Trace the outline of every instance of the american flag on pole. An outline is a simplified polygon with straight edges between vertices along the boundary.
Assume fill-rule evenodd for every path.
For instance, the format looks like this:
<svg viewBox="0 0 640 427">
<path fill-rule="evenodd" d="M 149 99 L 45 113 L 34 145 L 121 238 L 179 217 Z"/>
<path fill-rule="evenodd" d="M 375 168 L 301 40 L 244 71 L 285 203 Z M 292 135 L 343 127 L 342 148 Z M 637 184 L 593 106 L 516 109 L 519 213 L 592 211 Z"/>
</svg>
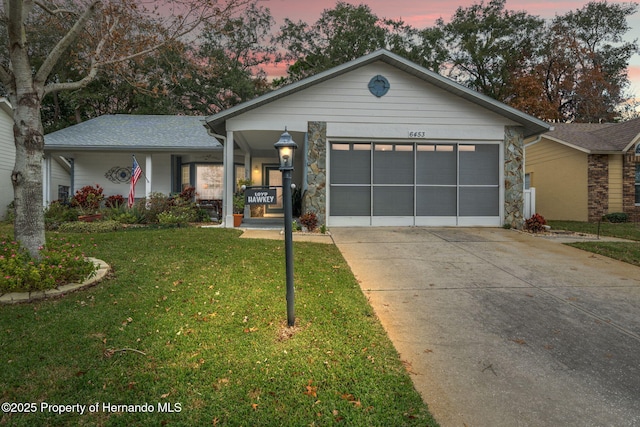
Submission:
<svg viewBox="0 0 640 427">
<path fill-rule="evenodd" d="M 135 199 L 135 188 L 136 184 L 142 173 L 142 171 L 134 155 L 133 160 L 133 165 L 131 177 L 130 190 L 128 197 L 128 207 L 130 208 L 134 205 Z"/>
</svg>

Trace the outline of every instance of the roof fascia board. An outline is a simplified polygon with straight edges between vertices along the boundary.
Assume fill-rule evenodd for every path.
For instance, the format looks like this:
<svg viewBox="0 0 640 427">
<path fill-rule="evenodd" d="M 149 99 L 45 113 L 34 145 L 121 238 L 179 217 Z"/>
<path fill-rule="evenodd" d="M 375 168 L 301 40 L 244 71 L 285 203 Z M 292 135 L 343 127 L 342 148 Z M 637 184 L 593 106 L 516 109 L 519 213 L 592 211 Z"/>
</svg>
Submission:
<svg viewBox="0 0 640 427">
<path fill-rule="evenodd" d="M 522 120 L 532 122 L 536 125 L 545 129 L 540 133 L 552 130 L 552 125 L 520 111 L 503 103 L 483 94 L 473 90 L 461 84 L 425 68 L 419 66 L 408 60 L 390 52 L 386 52 L 386 56 L 394 61 L 403 65 L 415 71 L 415 73 L 411 73 L 431 83 L 435 80 L 437 86 L 452 93 L 456 94 L 479 105 L 486 107 L 495 112 L 497 110 L 507 117 L 512 116 L 518 117 Z M 382 60 L 394 66 L 393 62 L 384 59 Z"/>
<path fill-rule="evenodd" d="M 138 152 L 200 152 L 223 151 L 223 146 L 201 147 L 160 147 L 138 146 L 91 146 L 63 145 L 49 146 L 45 145 L 44 149 L 45 153 L 76 151 L 93 151 L 97 152 L 101 151 L 110 152 L 129 152 L 133 151 Z"/>
<path fill-rule="evenodd" d="M 457 95 L 497 113 L 518 123 L 531 130 L 524 137 L 540 134 L 549 131 L 553 126 L 485 95 L 479 93 L 456 82 L 418 65 L 387 50 L 381 49 L 354 60 L 335 67 L 294 83 L 206 118 L 206 125 L 218 133 L 226 132 L 226 120 L 263 105 L 316 84 L 369 64 L 379 60 L 400 69 L 425 81 L 435 85 L 453 94 Z M 529 127 L 522 123 L 529 123 Z"/>
<path fill-rule="evenodd" d="M 640 142 L 640 134 L 636 135 L 631 141 L 622 151 L 625 152 L 629 151 L 633 146 L 634 148 L 636 144 Z"/>
<path fill-rule="evenodd" d="M 543 135 L 543 138 L 560 144 L 579 151 L 589 154 L 593 154 L 593 151 L 586 148 L 582 147 L 572 144 L 560 139 L 553 137 L 549 135 Z"/>
<path fill-rule="evenodd" d="M 206 125 L 216 132 L 221 133 L 226 132 L 226 128 L 221 128 L 217 125 L 223 124 L 229 119 L 246 112 L 306 88 L 330 79 L 377 60 L 377 56 L 373 58 L 374 53 L 360 58 L 356 60 L 346 63 L 283 87 L 254 99 L 238 105 L 208 117 L 205 119 Z"/>
</svg>

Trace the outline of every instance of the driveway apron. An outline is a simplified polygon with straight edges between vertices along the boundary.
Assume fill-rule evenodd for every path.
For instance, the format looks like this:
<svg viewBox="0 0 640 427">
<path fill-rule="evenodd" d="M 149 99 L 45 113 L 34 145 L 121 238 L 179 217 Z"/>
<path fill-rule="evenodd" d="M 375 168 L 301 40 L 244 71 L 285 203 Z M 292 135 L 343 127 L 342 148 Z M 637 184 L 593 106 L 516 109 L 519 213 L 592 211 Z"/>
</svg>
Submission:
<svg viewBox="0 0 640 427">
<path fill-rule="evenodd" d="M 410 373 L 415 385 L 441 426 L 495 427 L 504 426 L 640 426 L 640 268 L 586 252 L 549 240 L 505 229 L 402 228 L 332 228 L 334 241 L 347 261 Z"/>
</svg>

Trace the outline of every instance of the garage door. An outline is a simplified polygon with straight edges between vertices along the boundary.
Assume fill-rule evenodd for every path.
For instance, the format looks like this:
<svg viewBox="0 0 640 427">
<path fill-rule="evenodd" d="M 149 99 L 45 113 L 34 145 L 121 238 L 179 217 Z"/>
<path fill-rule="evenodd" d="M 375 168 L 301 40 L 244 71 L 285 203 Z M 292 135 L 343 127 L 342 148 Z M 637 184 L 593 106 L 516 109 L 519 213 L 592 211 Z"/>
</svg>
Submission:
<svg viewBox="0 0 640 427">
<path fill-rule="evenodd" d="M 335 226 L 431 225 L 444 226 L 469 225 L 500 226 L 500 144 L 475 143 L 382 143 L 332 142 L 330 146 L 329 169 L 329 224 Z"/>
</svg>

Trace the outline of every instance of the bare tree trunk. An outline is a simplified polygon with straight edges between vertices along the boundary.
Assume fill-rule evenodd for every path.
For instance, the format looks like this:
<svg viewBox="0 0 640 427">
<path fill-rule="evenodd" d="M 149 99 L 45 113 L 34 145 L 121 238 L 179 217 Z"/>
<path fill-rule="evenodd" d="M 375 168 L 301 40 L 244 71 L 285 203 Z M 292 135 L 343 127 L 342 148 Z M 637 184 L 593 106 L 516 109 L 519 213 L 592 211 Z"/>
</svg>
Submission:
<svg viewBox="0 0 640 427">
<path fill-rule="evenodd" d="M 16 157 L 14 169 L 11 177 L 14 190 L 15 215 L 14 230 L 15 238 L 34 258 L 39 259 L 40 255 L 39 251 L 45 244 L 44 219 L 43 205 L 42 162 L 44 151 L 44 139 L 40 113 L 40 102 L 36 90 L 29 93 L 23 93 L 11 101 L 14 106 L 14 136 L 16 148 Z"/>
</svg>

